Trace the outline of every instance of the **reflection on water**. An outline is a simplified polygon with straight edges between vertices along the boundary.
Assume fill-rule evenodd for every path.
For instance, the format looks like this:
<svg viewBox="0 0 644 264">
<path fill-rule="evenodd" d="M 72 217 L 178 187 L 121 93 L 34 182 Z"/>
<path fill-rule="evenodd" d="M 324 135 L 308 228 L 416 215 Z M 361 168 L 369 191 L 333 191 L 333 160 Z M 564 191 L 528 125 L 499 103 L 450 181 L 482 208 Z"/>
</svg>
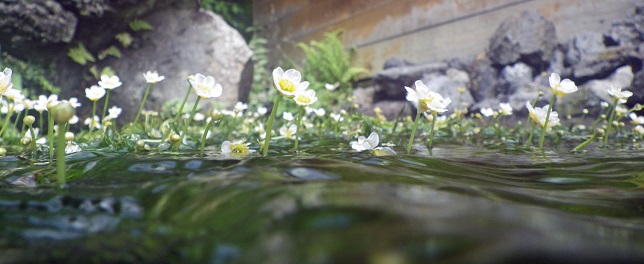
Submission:
<svg viewBox="0 0 644 264">
<path fill-rule="evenodd" d="M 205 156 L 119 155 L 88 153 L 77 155 L 69 164 L 71 178 L 68 189 L 59 191 L 47 183 L 48 168 L 10 157 L 0 159 L 0 252 L 3 262 L 187 262 L 240 263 L 424 263 L 434 260 L 456 263 L 485 262 L 637 262 L 644 258 L 644 153 L 589 153 L 582 155 L 563 152 L 538 153 L 496 150 L 467 146 L 439 146 L 429 155 L 400 155 L 377 157 L 368 154 L 331 151 L 319 146 L 310 146 L 297 155 L 285 148 L 276 147 L 272 156 L 225 157 L 213 152 Z"/>
</svg>

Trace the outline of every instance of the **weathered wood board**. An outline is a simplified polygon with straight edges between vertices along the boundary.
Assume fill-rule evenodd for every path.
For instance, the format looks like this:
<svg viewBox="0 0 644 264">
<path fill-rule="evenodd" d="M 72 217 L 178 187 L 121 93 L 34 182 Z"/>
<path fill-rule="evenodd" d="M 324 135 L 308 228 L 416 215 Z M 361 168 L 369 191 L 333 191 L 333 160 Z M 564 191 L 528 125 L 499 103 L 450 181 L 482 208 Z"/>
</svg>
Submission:
<svg viewBox="0 0 644 264">
<path fill-rule="evenodd" d="M 635 5 L 643 0 L 255 0 L 254 5 L 254 14 L 255 24 L 263 29 L 262 36 L 268 39 L 275 59 L 286 58 L 297 60 L 302 57 L 302 52 L 296 47 L 297 43 L 323 39 L 325 32 L 342 29 L 344 46 L 356 49 L 355 63 L 375 71 L 380 70 L 386 59 L 392 57 L 398 57 L 417 63 L 435 61 L 448 58 L 483 53 L 488 46 L 489 39 L 500 23 L 507 17 L 529 9 L 537 11 L 556 24 L 558 40 L 563 43 L 573 33 L 583 31 L 604 31 L 608 29 L 613 20 L 633 14 Z"/>
</svg>

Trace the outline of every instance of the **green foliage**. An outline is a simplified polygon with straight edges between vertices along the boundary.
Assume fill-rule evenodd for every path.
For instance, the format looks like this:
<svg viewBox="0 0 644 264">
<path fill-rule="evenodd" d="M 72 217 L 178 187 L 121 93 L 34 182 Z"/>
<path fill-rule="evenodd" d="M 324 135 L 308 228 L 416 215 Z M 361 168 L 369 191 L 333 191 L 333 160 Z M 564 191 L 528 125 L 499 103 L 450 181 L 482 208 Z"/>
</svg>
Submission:
<svg viewBox="0 0 644 264">
<path fill-rule="evenodd" d="M 121 58 L 122 56 L 122 55 L 119 49 L 113 45 L 108 48 L 100 52 L 97 57 L 98 57 L 99 60 L 102 60 L 109 55 L 110 55 L 117 58 Z"/>
<path fill-rule="evenodd" d="M 131 34 L 124 32 L 125 33 L 120 33 L 114 36 L 120 42 L 122 46 L 127 47 L 128 47 L 132 44 L 133 40 L 133 38 Z"/>
<path fill-rule="evenodd" d="M 240 32 L 244 37 L 247 40 L 251 39 L 253 33 L 247 30 L 252 27 L 253 22 L 252 18 L 253 16 L 252 12 L 253 0 L 202 0 L 201 7 L 205 9 L 210 10 L 218 14 L 229 24 Z"/>
<path fill-rule="evenodd" d="M 78 46 L 74 48 L 70 48 L 68 51 L 67 55 L 73 60 L 77 63 L 81 65 L 86 65 L 88 61 L 91 62 L 95 62 L 95 59 L 93 55 L 88 51 L 87 50 L 83 44 L 84 43 L 78 43 Z"/>
<path fill-rule="evenodd" d="M 252 56 L 254 70 L 253 73 L 253 77 L 251 89 L 251 95 L 249 99 L 249 105 L 253 106 L 266 104 L 270 97 L 269 92 L 272 86 L 272 79 L 270 71 L 268 68 L 269 59 L 268 54 L 268 49 L 266 48 L 267 40 L 263 38 L 257 37 L 255 34 L 249 43 L 249 47 L 253 50 L 253 58 Z"/>
<path fill-rule="evenodd" d="M 143 31 L 148 30 L 153 30 L 154 28 L 153 26 L 146 21 L 141 19 L 135 19 L 128 24 L 131 30 L 135 32 Z"/>
<path fill-rule="evenodd" d="M 32 94 L 36 94 L 40 92 L 46 91 L 50 93 L 60 93 L 60 88 L 55 85 L 49 80 L 55 78 L 53 64 L 48 68 L 43 65 L 32 62 L 27 62 L 19 60 L 7 54 L 3 54 L 0 57 L 0 69 L 7 67 L 11 68 L 13 71 L 13 80 L 14 88 L 21 90 L 27 95 Z"/>
</svg>

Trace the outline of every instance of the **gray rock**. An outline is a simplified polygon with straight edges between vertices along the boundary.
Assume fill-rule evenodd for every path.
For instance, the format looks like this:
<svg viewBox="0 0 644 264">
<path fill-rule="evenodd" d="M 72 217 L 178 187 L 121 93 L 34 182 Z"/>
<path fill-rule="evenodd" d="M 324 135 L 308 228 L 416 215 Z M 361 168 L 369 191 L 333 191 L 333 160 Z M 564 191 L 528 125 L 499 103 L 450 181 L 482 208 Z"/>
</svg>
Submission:
<svg viewBox="0 0 644 264">
<path fill-rule="evenodd" d="M 416 80 L 420 80 L 426 74 L 437 72 L 444 72 L 447 68 L 447 63 L 432 63 L 426 64 L 391 68 L 382 71 L 375 76 L 374 82 L 377 89 L 375 97 L 375 101 L 382 100 L 404 100 L 406 96 L 405 86 L 411 87 Z"/>
<path fill-rule="evenodd" d="M 245 101 L 248 95 L 252 73 L 251 51 L 240 34 L 224 22 L 222 18 L 209 11 L 197 12 L 193 10 L 168 8 L 154 13 L 144 19 L 155 26 L 155 30 L 142 34 L 143 44 L 140 49 L 130 51 L 127 55 L 120 59 L 111 60 L 106 66 L 111 66 L 125 84 L 112 92 L 110 101 L 122 108 L 125 119 L 131 119 L 136 112 L 143 96 L 146 84 L 142 74 L 147 71 L 156 70 L 167 79 L 153 86 L 146 105 L 146 109 L 159 109 L 163 103 L 173 100 L 182 100 L 188 88 L 187 76 L 199 73 L 212 76 L 223 86 L 223 93 L 221 97 L 210 100 L 202 100 L 203 105 L 214 103 L 230 107 L 238 101 Z"/>
<path fill-rule="evenodd" d="M 374 100 L 374 96 L 376 91 L 376 88 L 372 86 L 368 86 L 370 87 L 358 88 L 354 89 L 353 92 L 353 97 L 356 99 L 352 102 L 359 105 L 359 111 L 363 112 L 364 113 L 370 111 L 373 107 Z"/>
<path fill-rule="evenodd" d="M 508 95 L 512 94 L 523 87 L 528 86 L 532 81 L 533 69 L 529 66 L 519 61 L 518 63 L 504 67 L 501 73 L 499 80 L 499 85 L 497 88 L 497 95 Z"/>
<path fill-rule="evenodd" d="M 606 47 L 604 44 L 604 37 L 601 33 L 597 32 L 582 32 L 572 36 L 571 36 L 566 45 L 565 61 L 567 64 L 574 65 L 584 60 L 588 60 L 588 57 L 595 58 L 601 53 L 606 51 Z"/>
<path fill-rule="evenodd" d="M 399 58 L 390 58 L 386 60 L 383 66 L 384 71 L 385 70 L 387 69 L 394 68 L 408 66 L 413 66 L 414 64 L 406 60 Z"/>
<path fill-rule="evenodd" d="M 576 64 L 572 68 L 572 77 L 579 79 L 598 79 L 604 78 L 609 75 L 619 67 L 625 65 L 632 53 L 632 49 L 627 49 L 620 47 L 609 47 L 603 52 L 598 54 L 585 56 Z"/>
<path fill-rule="evenodd" d="M 473 97 L 475 101 L 482 101 L 488 98 L 492 98 L 496 97 L 496 88 L 498 84 L 498 70 L 491 65 L 491 61 L 487 58 L 483 58 L 474 61 L 471 68 L 470 77 L 471 80 L 470 85 L 470 92 Z"/>
<path fill-rule="evenodd" d="M 624 89 L 630 86 L 633 81 L 634 75 L 630 66 L 624 66 L 617 69 L 609 78 L 598 80 L 592 80 L 582 85 L 579 89 L 585 97 L 579 100 L 583 100 L 584 106 L 592 113 L 597 113 L 600 108 L 599 106 L 601 101 L 612 102 L 612 98 L 607 92 L 613 85 L 621 87 Z M 561 103 L 567 103 L 566 101 Z"/>
<path fill-rule="evenodd" d="M 14 1 L 4 1 L 0 2 L 0 39 L 4 39 L 2 42 L 15 44 L 20 42 L 33 41 L 37 43 L 53 43 L 70 42 L 75 32 L 77 23 L 77 19 L 72 12 L 65 10 L 57 1 L 37 0 L 16 0 Z"/>
<path fill-rule="evenodd" d="M 410 103 L 406 101 L 392 100 L 385 100 L 374 103 L 373 107 L 370 112 L 366 113 L 374 116 L 373 109 L 378 108 L 381 110 L 383 115 L 389 120 L 394 120 L 400 113 L 404 116 L 408 115 L 412 115 L 412 110 L 414 107 Z"/>
<path fill-rule="evenodd" d="M 644 102 L 644 69 L 642 69 L 636 73 L 635 74 L 633 80 L 631 84 L 630 89 L 634 94 L 634 98 L 635 96 L 637 98 L 637 102 L 641 102 L 640 103 Z"/>
<path fill-rule="evenodd" d="M 525 11 L 520 14 L 511 17 L 503 21 L 491 38 L 488 54 L 491 60 L 498 64 L 503 65 L 511 64 L 520 60 L 534 67 L 540 67 L 548 62 L 551 58 L 556 45 L 556 32 L 554 24 L 536 12 L 532 11 Z"/>
<path fill-rule="evenodd" d="M 644 4 L 639 4 L 635 9 L 635 16 L 628 17 L 614 22 L 611 27 L 607 34 L 608 37 L 617 44 L 623 46 L 634 46 L 641 42 L 644 38 Z"/>
</svg>

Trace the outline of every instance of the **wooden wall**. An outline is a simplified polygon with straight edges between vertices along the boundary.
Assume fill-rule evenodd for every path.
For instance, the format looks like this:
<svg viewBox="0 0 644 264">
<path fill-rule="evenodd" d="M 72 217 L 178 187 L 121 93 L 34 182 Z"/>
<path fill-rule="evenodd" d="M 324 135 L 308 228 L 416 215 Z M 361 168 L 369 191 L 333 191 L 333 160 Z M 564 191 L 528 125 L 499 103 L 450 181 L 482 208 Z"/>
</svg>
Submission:
<svg viewBox="0 0 644 264">
<path fill-rule="evenodd" d="M 270 41 L 273 59 L 286 58 L 298 60 L 303 54 L 295 45 L 300 42 L 323 39 L 324 33 L 339 29 L 343 30 L 343 41 L 346 47 L 352 47 L 356 49 L 355 63 L 375 71 L 380 70 L 385 60 L 391 57 L 398 57 L 417 63 L 429 62 L 458 56 L 482 53 L 488 47 L 490 37 L 502 21 L 509 16 L 530 9 L 537 11 L 556 24 L 558 40 L 563 43 L 571 34 L 584 30 L 603 31 L 607 30 L 612 20 L 633 14 L 635 4 L 643 0 L 254 0 L 254 23 L 264 29 L 261 34 Z"/>
</svg>

